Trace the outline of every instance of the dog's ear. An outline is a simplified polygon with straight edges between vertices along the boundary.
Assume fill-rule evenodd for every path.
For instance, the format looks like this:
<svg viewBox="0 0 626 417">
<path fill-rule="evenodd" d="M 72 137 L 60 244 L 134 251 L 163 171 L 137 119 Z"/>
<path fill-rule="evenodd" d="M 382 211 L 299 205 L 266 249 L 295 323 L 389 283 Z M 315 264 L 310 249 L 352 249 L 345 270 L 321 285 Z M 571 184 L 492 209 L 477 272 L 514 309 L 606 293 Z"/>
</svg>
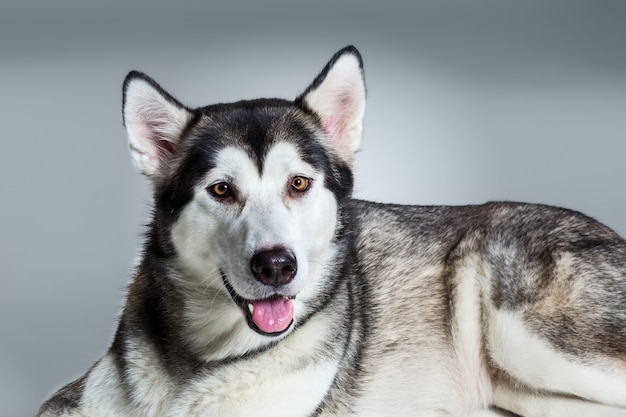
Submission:
<svg viewBox="0 0 626 417">
<path fill-rule="evenodd" d="M 362 59 L 357 49 L 351 45 L 342 49 L 335 54 L 314 81 L 296 101 L 297 104 L 313 112 L 319 117 L 327 138 L 327 145 L 336 151 L 344 160 L 351 162 L 360 144 L 366 95 Z"/>
<path fill-rule="evenodd" d="M 123 83 L 123 120 L 127 131 L 128 141 L 132 157 L 143 174 L 152 179 L 156 178 L 168 164 L 175 152 L 180 136 L 192 118 L 194 114 L 161 88 L 156 82 L 146 75 L 136 71 L 131 71 Z"/>
</svg>

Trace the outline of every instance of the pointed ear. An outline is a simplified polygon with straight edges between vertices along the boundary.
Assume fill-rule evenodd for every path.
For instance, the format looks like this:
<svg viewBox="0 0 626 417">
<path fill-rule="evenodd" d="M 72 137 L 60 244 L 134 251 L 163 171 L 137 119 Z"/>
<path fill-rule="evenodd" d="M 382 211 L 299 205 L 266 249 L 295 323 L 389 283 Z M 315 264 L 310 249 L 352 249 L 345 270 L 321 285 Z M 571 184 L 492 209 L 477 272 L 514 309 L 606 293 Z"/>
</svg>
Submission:
<svg viewBox="0 0 626 417">
<path fill-rule="evenodd" d="M 319 117 L 327 139 L 327 145 L 336 151 L 340 157 L 351 163 L 354 153 L 358 150 L 361 139 L 366 94 L 362 59 L 357 49 L 351 45 L 337 52 L 310 86 L 296 99 L 296 103 L 312 111 Z"/>
<path fill-rule="evenodd" d="M 123 120 L 127 131 L 128 141 L 132 157 L 143 174 L 153 179 L 159 175 L 175 153 L 178 142 L 183 131 L 193 117 L 193 113 L 162 89 L 158 84 L 145 74 L 135 71 L 129 73 L 124 82 L 123 89 Z"/>
</svg>

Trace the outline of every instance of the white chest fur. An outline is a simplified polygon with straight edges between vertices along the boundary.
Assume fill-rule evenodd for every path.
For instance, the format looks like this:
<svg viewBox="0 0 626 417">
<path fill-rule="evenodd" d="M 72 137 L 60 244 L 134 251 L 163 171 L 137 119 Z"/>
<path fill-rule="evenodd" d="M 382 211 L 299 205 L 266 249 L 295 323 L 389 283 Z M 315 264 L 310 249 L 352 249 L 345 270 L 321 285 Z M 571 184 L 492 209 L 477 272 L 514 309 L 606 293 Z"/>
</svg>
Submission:
<svg viewBox="0 0 626 417">
<path fill-rule="evenodd" d="M 192 382 L 178 395 L 174 406 L 167 415 L 174 416 L 203 417 L 207 416 L 246 417 L 253 415 L 257 417 L 287 417 L 310 416 L 324 399 L 336 375 L 343 348 L 342 343 L 329 344 L 328 340 L 337 340 L 332 335 L 336 329 L 331 320 L 323 315 L 318 315 L 274 347 L 262 353 L 256 354 L 210 369 Z"/>
<path fill-rule="evenodd" d="M 209 368 L 191 380 L 180 383 L 172 380 L 161 366 L 155 351 L 144 343 L 128 342 L 126 378 L 130 388 L 129 397 L 124 394 L 117 370 L 109 354 L 102 359 L 89 376 L 83 401 L 83 412 L 90 416 L 123 417 L 249 417 L 287 417 L 310 416 L 325 397 L 335 377 L 341 355 L 340 345 L 330 346 L 325 341 L 331 326 L 323 319 L 310 321 L 293 334 L 266 351 Z"/>
<path fill-rule="evenodd" d="M 278 358 L 272 358 L 271 355 L 259 361 L 255 359 L 249 363 L 240 363 L 228 366 L 224 369 L 196 381 L 181 396 L 172 415 L 190 416 L 215 416 L 246 417 L 251 416 L 284 417 L 310 416 L 326 394 L 334 378 L 337 362 L 328 360 L 317 363 L 311 363 L 300 369 L 284 370 Z"/>
</svg>

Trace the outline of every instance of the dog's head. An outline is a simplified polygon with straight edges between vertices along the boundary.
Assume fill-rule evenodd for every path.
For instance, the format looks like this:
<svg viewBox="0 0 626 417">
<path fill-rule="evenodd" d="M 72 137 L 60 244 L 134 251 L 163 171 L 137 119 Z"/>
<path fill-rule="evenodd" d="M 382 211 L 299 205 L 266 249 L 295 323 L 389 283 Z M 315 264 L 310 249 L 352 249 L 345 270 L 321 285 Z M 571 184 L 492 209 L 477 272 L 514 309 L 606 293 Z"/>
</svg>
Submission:
<svg viewBox="0 0 626 417">
<path fill-rule="evenodd" d="M 198 344 L 209 343 L 212 337 L 229 335 L 242 350 L 249 350 L 288 333 L 317 309 L 334 281 L 337 254 L 342 250 L 340 239 L 343 227 L 341 205 L 352 193 L 352 159 L 360 143 L 365 96 L 361 57 L 355 48 L 347 47 L 336 53 L 312 84 L 295 101 L 264 99 L 214 105 L 196 109 L 188 109 L 143 73 L 131 72 L 125 80 L 123 115 L 132 157 L 153 185 L 155 210 L 148 250 L 175 265 L 177 280 L 188 296 L 187 317 L 197 328 Z"/>
</svg>

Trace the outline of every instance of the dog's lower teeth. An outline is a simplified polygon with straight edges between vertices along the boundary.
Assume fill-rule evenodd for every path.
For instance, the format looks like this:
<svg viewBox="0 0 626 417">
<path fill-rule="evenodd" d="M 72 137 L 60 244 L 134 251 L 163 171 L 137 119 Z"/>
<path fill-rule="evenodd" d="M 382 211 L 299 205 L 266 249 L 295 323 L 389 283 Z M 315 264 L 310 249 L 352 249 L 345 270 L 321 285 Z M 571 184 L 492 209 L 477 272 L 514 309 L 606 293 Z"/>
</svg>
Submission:
<svg viewBox="0 0 626 417">
<path fill-rule="evenodd" d="M 249 310 L 252 315 L 254 311 L 254 307 L 252 303 L 249 303 L 248 306 L 248 310 Z"/>
</svg>

